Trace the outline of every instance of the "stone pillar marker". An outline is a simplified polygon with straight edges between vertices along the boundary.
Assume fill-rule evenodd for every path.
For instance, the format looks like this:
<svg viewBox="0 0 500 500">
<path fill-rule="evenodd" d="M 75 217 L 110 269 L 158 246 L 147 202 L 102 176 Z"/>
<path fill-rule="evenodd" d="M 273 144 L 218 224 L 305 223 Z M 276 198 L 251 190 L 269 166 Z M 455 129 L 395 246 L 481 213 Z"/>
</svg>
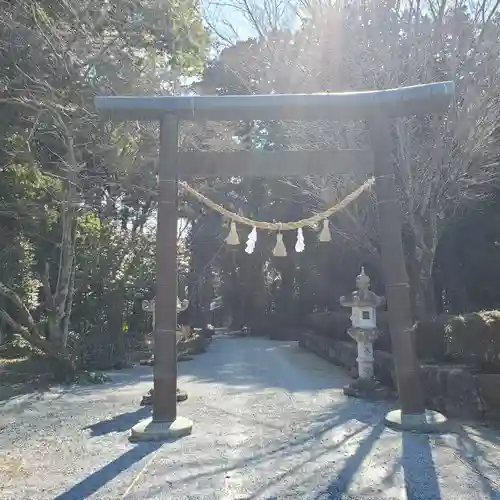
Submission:
<svg viewBox="0 0 500 500">
<path fill-rule="evenodd" d="M 356 282 L 357 290 L 346 297 L 344 296 L 340 298 L 341 306 L 352 308 L 352 313 L 351 317 L 352 327 L 348 329 L 348 333 L 357 343 L 358 355 L 357 359 L 358 365 L 358 373 L 359 379 L 366 381 L 372 381 L 374 376 L 374 367 L 373 344 L 380 333 L 376 325 L 376 309 L 385 302 L 385 297 L 380 297 L 370 290 L 370 278 L 366 275 L 363 266 L 361 272 L 357 277 Z"/>
</svg>

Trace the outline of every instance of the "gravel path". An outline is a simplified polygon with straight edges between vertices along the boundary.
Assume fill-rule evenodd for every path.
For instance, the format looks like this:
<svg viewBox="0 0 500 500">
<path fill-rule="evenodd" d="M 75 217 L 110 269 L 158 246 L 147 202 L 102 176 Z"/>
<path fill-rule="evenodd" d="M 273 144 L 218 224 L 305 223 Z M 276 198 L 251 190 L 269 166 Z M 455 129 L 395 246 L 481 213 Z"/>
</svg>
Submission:
<svg viewBox="0 0 500 500">
<path fill-rule="evenodd" d="M 180 365 L 180 386 L 189 392 L 189 400 L 179 405 L 180 413 L 195 421 L 194 434 L 176 442 L 162 445 L 145 443 L 131 444 L 127 441 L 129 427 L 149 414 L 149 410 L 138 406 L 141 396 L 152 386 L 151 368 L 141 367 L 113 374 L 111 383 L 90 387 L 54 388 L 49 392 L 19 397 L 0 404 L 0 500 L 146 499 L 195 500 L 292 499 L 381 499 L 440 500 L 479 499 L 500 500 L 500 437 L 487 430 L 467 428 L 459 434 L 436 437 L 401 434 L 386 429 L 379 423 L 387 405 L 348 399 L 342 395 L 342 386 L 349 381 L 340 370 L 297 347 L 295 343 L 279 343 L 262 339 L 216 337 L 206 353 Z"/>
</svg>

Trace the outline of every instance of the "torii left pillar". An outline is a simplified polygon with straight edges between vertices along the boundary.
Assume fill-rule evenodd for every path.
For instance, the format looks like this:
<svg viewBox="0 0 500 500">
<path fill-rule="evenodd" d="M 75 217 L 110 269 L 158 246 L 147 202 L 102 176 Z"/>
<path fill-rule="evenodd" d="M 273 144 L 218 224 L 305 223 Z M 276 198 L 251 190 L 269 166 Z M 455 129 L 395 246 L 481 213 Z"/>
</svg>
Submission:
<svg viewBox="0 0 500 500">
<path fill-rule="evenodd" d="M 130 440 L 138 441 L 166 440 L 191 434 L 193 424 L 189 419 L 177 415 L 177 354 L 176 350 L 177 306 L 177 194 L 178 185 L 176 170 L 178 151 L 179 121 L 175 115 L 165 114 L 160 123 L 159 186 L 156 249 L 156 280 L 155 325 L 154 333 L 155 349 L 153 407 L 153 417 L 138 423 L 132 428 Z"/>
</svg>

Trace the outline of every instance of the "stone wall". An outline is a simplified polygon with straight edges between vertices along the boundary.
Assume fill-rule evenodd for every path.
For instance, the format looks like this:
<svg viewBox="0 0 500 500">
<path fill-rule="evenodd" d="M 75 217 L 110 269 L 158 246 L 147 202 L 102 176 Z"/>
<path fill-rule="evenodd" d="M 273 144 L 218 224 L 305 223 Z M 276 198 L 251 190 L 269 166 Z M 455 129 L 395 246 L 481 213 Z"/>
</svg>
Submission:
<svg viewBox="0 0 500 500">
<path fill-rule="evenodd" d="M 457 417 L 469 419 L 500 418 L 500 374 L 485 374 L 475 373 L 464 365 L 452 365 L 422 364 L 422 376 L 428 407 L 444 413 L 450 417 Z M 304 333 L 299 340 L 299 345 L 304 348 L 337 365 L 347 369 L 353 377 L 357 377 L 357 349 L 356 344 L 352 342 L 332 340 L 324 336 L 312 333 Z M 375 378 L 386 385 L 394 387 L 395 383 L 394 368 L 392 355 L 386 352 L 374 350 L 375 364 Z"/>
</svg>

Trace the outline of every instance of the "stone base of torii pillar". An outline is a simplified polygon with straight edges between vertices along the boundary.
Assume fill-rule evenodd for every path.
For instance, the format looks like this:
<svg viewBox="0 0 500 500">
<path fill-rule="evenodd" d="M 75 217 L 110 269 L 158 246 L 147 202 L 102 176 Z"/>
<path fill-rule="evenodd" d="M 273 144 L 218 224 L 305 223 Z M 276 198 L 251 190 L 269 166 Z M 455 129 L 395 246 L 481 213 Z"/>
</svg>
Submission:
<svg viewBox="0 0 500 500">
<path fill-rule="evenodd" d="M 192 421 L 184 417 L 178 416 L 174 422 L 167 422 L 155 421 L 151 418 L 140 422 L 131 429 L 130 442 L 149 441 L 165 441 L 177 439 L 191 434 L 193 425 Z"/>
<path fill-rule="evenodd" d="M 189 419 L 179 416 L 172 422 L 154 421 L 152 417 L 136 424 L 131 430 L 130 441 L 134 442 L 143 441 L 162 441 L 176 439 L 191 434 L 192 430 L 193 424 Z M 153 314 L 153 333 L 155 329 L 155 299 L 151 301 L 143 301 L 143 310 Z M 152 389 L 142 398 L 141 405 L 149 405 L 153 403 L 154 389 Z M 186 300 L 181 303 L 177 298 L 177 311 L 178 313 L 186 309 L 190 302 Z M 177 402 L 187 400 L 187 393 L 177 388 Z M 178 340 L 180 334 L 178 333 Z"/>
</svg>

